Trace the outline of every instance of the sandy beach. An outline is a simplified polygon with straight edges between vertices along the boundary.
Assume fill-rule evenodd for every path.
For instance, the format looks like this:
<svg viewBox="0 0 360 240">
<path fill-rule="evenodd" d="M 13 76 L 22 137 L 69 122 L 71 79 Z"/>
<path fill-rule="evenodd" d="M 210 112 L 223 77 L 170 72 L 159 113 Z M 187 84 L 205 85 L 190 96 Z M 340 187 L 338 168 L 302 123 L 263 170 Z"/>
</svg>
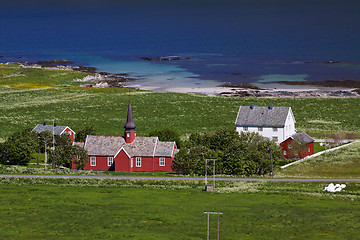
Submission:
<svg viewBox="0 0 360 240">
<path fill-rule="evenodd" d="M 360 95 L 355 90 L 355 88 L 325 87 L 313 86 L 293 86 L 281 84 L 274 85 L 270 88 L 264 88 L 264 85 L 260 90 L 247 88 L 225 87 L 190 87 L 168 86 L 146 86 L 139 84 L 135 81 L 124 85 L 127 87 L 136 88 L 141 90 L 145 90 L 157 92 L 172 92 L 179 93 L 200 94 L 210 96 L 221 96 L 236 97 L 240 96 L 275 97 L 359 97 Z"/>
</svg>

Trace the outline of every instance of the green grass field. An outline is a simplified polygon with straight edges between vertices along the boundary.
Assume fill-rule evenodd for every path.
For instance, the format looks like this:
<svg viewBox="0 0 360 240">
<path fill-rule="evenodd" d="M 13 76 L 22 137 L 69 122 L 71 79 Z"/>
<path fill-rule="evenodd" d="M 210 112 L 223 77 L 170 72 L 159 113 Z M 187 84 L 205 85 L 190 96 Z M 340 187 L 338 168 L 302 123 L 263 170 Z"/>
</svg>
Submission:
<svg viewBox="0 0 360 240">
<path fill-rule="evenodd" d="M 122 135 L 127 111 L 128 97 L 128 89 L 116 88 L 101 89 L 75 87 L 80 83 L 73 83 L 72 79 L 82 77 L 87 74 L 59 70 L 25 69 L 19 68 L 15 63 L 9 66 L 0 64 L 0 107 L 2 111 L 0 118 L 0 137 L 5 138 L 14 132 L 46 121 L 50 124 L 55 119 L 58 124 L 70 126 L 73 130 L 78 131 L 87 125 L 96 125 L 99 134 L 108 135 Z M 296 119 L 296 128 L 300 131 L 306 131 L 310 136 L 323 138 L 325 131 L 328 137 L 340 131 L 345 133 L 354 131 L 359 137 L 360 133 L 360 118 L 357 109 L 360 103 L 360 98 L 245 98 L 209 97 L 201 95 L 166 93 L 158 93 L 142 91 L 132 91 L 131 96 L 134 118 L 137 128 L 138 135 L 145 135 L 155 129 L 170 128 L 179 131 L 183 138 L 194 132 L 204 132 L 224 128 L 235 129 L 234 124 L 239 106 L 254 104 L 260 106 L 267 106 L 272 103 L 276 106 L 291 106 Z"/>
<path fill-rule="evenodd" d="M 217 182 L 216 192 L 203 192 L 204 181 L 163 181 L 72 179 L 34 179 L 0 178 L 0 239 L 195 239 L 206 239 L 206 216 L 203 211 L 220 211 L 224 213 L 220 218 L 220 239 L 359 239 L 360 220 L 360 183 L 348 182 L 344 190 L 335 194 L 321 191 L 329 182 L 300 183 L 282 182 Z M 16 64 L 0 65 L 0 142 L 13 133 L 46 121 L 51 123 L 54 118 L 59 125 L 67 125 L 77 131 L 88 125 L 95 125 L 100 135 L 122 135 L 127 111 L 128 89 L 115 88 L 103 89 L 77 87 L 71 79 L 83 77 L 87 74 L 54 70 L 20 69 Z M 360 121 L 358 109 L 360 98 L 240 98 L 210 97 L 199 95 L 132 91 L 131 96 L 134 118 L 137 128 L 138 135 L 144 135 L 155 129 L 169 128 L 177 130 L 183 138 L 194 132 L 203 132 L 224 128 L 235 129 L 234 123 L 239 106 L 252 104 L 266 106 L 272 103 L 276 106 L 291 106 L 297 122 L 296 127 L 314 137 L 322 138 L 325 132 L 329 136 L 339 131 L 360 133 Z M 275 177 L 359 177 L 360 165 L 359 161 L 360 143 L 330 154 L 325 163 L 322 156 L 277 172 Z M 54 172 L 17 166 L 0 166 L 0 173 L 45 174 L 54 174 Z M 216 238 L 216 216 L 211 217 L 211 240 Z M 160 173 L 136 173 L 145 176 L 160 176 Z M 93 175 L 97 173 L 89 172 L 79 174 Z M 125 175 L 122 173 L 108 173 L 112 175 Z"/>
<path fill-rule="evenodd" d="M 219 183 L 216 193 L 202 192 L 203 182 L 174 182 L 89 180 L 51 179 L 10 179 L 0 178 L 0 239 L 155 239 L 206 239 L 206 216 L 203 211 L 220 211 L 224 213 L 220 218 L 220 239 L 358 239 L 360 223 L 359 183 L 347 183 L 347 187 L 340 193 L 326 193 L 321 190 L 329 183 L 277 183 L 261 182 Z M 216 239 L 216 216 L 210 218 L 211 228 L 211 239 Z"/>
</svg>

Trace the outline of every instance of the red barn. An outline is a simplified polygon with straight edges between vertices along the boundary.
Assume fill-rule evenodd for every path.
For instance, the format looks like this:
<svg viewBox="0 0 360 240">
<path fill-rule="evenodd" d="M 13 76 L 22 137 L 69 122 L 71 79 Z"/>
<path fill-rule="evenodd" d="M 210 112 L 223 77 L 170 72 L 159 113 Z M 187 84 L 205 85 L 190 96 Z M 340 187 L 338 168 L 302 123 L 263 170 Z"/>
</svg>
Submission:
<svg viewBox="0 0 360 240">
<path fill-rule="evenodd" d="M 54 125 L 47 125 L 45 121 L 44 124 L 38 124 L 32 131 L 36 132 L 38 134 L 45 131 L 49 131 L 53 133 L 53 135 L 59 135 L 68 134 L 70 138 L 72 143 L 74 143 L 75 137 L 75 132 L 67 126 L 58 126 L 55 122 Z"/>
<path fill-rule="evenodd" d="M 303 158 L 310 155 L 314 154 L 314 142 L 315 140 L 305 133 L 301 132 L 290 137 L 283 141 L 280 145 L 282 148 L 282 153 L 285 158 Z"/>
<path fill-rule="evenodd" d="M 125 172 L 144 171 L 172 171 L 172 161 L 177 150 L 175 142 L 167 142 L 159 141 L 158 137 L 137 137 L 135 128 L 136 128 L 132 115 L 131 102 L 129 101 L 127 120 L 125 126 L 124 137 L 120 136 L 96 136 L 88 135 L 86 139 L 85 143 L 74 143 L 78 145 L 82 145 L 88 152 L 89 158 L 87 163 L 84 168 L 86 170 L 109 170 Z M 76 168 L 73 164 L 71 168 Z"/>
</svg>

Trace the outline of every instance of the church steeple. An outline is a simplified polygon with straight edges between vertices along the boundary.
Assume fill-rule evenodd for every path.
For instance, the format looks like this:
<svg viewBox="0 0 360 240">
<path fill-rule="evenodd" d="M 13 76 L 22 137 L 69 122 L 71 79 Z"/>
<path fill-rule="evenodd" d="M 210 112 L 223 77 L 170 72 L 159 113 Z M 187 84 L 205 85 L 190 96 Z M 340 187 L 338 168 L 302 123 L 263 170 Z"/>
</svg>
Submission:
<svg viewBox="0 0 360 240">
<path fill-rule="evenodd" d="M 136 129 L 135 131 L 136 126 L 133 120 L 132 110 L 131 105 L 131 100 L 129 100 L 128 110 L 127 117 L 127 121 L 124 126 L 125 130 L 124 132 L 125 136 L 124 135 L 126 143 L 130 143 L 135 139 L 136 135 Z"/>
</svg>

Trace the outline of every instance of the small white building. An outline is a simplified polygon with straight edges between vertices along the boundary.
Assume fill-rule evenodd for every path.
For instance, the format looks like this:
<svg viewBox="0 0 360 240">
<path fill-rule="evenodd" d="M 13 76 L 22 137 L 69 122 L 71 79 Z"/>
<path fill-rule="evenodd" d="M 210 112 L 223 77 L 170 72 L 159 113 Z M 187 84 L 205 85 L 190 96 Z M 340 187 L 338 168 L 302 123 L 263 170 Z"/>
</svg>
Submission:
<svg viewBox="0 0 360 240">
<path fill-rule="evenodd" d="M 269 138 L 273 140 L 278 144 L 282 142 L 296 133 L 295 124 L 295 119 L 291 109 L 291 107 L 274 107 L 271 103 L 269 107 L 258 106 L 254 106 L 253 104 L 250 106 L 240 106 L 237 117 L 235 123 L 236 127 L 236 131 L 240 134 L 243 132 L 254 132 L 258 133 L 263 136 Z"/>
</svg>

